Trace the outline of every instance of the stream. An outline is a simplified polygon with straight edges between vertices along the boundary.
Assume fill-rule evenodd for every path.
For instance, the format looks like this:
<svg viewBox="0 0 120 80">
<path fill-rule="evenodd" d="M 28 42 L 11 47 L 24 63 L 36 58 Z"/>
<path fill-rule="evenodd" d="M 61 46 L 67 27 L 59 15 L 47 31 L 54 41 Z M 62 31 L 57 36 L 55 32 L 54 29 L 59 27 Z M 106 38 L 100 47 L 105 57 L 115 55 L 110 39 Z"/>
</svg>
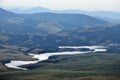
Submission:
<svg viewBox="0 0 120 80">
<path fill-rule="evenodd" d="M 108 50 L 103 46 L 60 46 L 58 47 L 62 49 L 63 48 L 69 48 L 78 49 L 83 48 L 87 48 L 90 50 L 88 51 L 72 51 L 58 52 L 49 53 L 37 54 L 30 54 L 28 55 L 33 57 L 31 58 L 37 59 L 39 60 L 31 61 L 22 61 L 12 60 L 8 63 L 5 64 L 5 66 L 7 66 L 9 68 L 19 69 L 23 70 L 27 70 L 27 68 L 22 68 L 21 66 L 30 64 L 34 64 L 40 62 L 41 61 L 48 60 L 50 56 L 63 55 L 70 55 L 81 54 L 90 53 L 101 52 L 105 52 Z"/>
</svg>

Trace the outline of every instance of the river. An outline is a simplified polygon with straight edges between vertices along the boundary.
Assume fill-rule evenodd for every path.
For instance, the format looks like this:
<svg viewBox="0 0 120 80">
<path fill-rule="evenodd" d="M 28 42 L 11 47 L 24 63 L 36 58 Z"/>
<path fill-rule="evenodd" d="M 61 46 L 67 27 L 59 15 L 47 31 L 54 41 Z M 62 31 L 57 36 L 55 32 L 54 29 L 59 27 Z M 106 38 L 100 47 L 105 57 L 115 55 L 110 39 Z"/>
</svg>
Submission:
<svg viewBox="0 0 120 80">
<path fill-rule="evenodd" d="M 27 70 L 27 68 L 23 68 L 19 66 L 21 66 L 30 64 L 34 64 L 40 62 L 41 61 L 48 60 L 50 56 L 63 55 L 71 55 L 80 54 L 91 53 L 95 52 L 93 53 L 98 52 L 105 52 L 108 50 L 103 46 L 61 46 L 58 48 L 71 48 L 75 49 L 82 48 L 87 48 L 91 50 L 87 51 L 72 51 L 68 52 L 70 51 L 64 52 L 56 52 L 50 53 L 36 54 L 29 54 L 29 56 L 33 56 L 31 57 L 39 60 L 31 61 L 22 61 L 12 60 L 8 63 L 5 64 L 5 66 L 7 66 L 9 68 L 19 69 L 23 70 Z"/>
</svg>

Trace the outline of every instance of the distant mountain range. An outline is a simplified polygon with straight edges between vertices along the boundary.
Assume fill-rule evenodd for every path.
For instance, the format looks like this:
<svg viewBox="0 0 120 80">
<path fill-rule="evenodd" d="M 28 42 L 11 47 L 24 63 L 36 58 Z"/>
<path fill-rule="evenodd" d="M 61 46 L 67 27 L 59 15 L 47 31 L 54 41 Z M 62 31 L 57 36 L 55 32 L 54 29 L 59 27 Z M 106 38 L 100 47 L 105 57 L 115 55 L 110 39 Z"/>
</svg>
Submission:
<svg viewBox="0 0 120 80">
<path fill-rule="evenodd" d="M 0 31 L 4 33 L 14 33 L 21 34 L 19 33 L 26 34 L 44 34 L 53 33 L 57 33 L 64 30 L 64 31 L 67 30 L 73 30 L 81 27 L 81 28 L 85 26 L 93 25 L 94 26 L 99 25 L 97 26 L 102 25 L 104 25 L 108 23 L 109 22 L 103 21 L 105 20 L 96 19 L 96 18 L 81 14 L 68 14 L 52 13 L 42 13 L 26 14 L 17 14 L 7 11 L 3 9 L 0 9 L 0 25 L 1 23 L 0 29 L 1 27 Z"/>
<path fill-rule="evenodd" d="M 120 24 L 111 24 L 111 23 L 104 20 L 98 19 L 97 18 L 82 14 L 78 14 L 56 13 L 42 13 L 24 14 L 20 14 L 11 12 L 0 8 L 0 45 L 14 45 L 32 48 L 56 48 L 59 46 L 69 45 L 68 46 L 74 45 L 72 46 L 79 45 L 101 45 L 116 44 L 120 44 L 120 40 L 119 36 L 120 32 Z"/>
<path fill-rule="evenodd" d="M 10 9 L 8 10 L 16 13 L 25 13 L 29 14 L 36 13 L 41 13 L 45 12 L 52 13 L 50 12 L 55 13 L 60 13 L 75 14 L 83 14 L 95 17 L 99 19 L 102 19 L 107 21 L 119 23 L 120 21 L 120 12 L 105 11 L 85 11 L 72 9 L 66 10 L 51 10 L 46 8 L 40 7 L 37 7 L 33 8 L 24 10 L 20 9 Z"/>
</svg>

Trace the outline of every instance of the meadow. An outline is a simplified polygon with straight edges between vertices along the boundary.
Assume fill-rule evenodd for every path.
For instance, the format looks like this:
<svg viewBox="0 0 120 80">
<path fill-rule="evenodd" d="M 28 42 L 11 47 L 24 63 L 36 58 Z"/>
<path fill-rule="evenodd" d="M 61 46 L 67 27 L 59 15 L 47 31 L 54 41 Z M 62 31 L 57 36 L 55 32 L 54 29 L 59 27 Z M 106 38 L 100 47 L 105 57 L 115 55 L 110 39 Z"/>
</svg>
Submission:
<svg viewBox="0 0 120 80">
<path fill-rule="evenodd" d="M 13 69 L 6 68 L 3 64 L 0 65 L 2 65 L 0 75 L 0 80 L 120 80 L 120 54 L 116 53 L 90 53 L 86 54 L 73 55 L 61 56 L 53 56 L 48 59 L 50 60 L 43 61 L 33 65 L 26 65 L 22 67 L 27 67 L 29 70 L 26 71 Z M 2 69 L 4 69 L 5 67 L 5 70 Z M 27 55 L 26 57 L 28 57 Z"/>
</svg>

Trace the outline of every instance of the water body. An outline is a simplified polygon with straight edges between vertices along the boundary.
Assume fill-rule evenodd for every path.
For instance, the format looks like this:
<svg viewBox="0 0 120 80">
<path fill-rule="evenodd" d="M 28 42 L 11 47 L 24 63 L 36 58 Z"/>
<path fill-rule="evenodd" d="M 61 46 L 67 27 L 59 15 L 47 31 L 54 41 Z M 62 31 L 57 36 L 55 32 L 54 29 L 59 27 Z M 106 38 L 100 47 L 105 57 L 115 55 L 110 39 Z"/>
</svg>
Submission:
<svg viewBox="0 0 120 80">
<path fill-rule="evenodd" d="M 69 51 L 65 52 L 56 52 L 50 53 L 36 54 L 28 54 L 33 57 L 32 58 L 38 59 L 39 60 L 31 61 L 19 61 L 11 60 L 10 63 L 6 63 L 5 66 L 7 66 L 7 67 L 16 69 L 27 70 L 27 68 L 23 68 L 19 66 L 21 66 L 30 64 L 34 64 L 40 62 L 41 61 L 48 60 L 50 56 L 63 55 L 69 55 L 82 54 L 86 53 L 99 52 L 105 52 L 108 50 L 103 46 L 61 46 L 58 48 L 72 48 L 74 49 L 87 48 L 91 50 L 87 51 L 73 51 L 67 52 Z"/>
</svg>

